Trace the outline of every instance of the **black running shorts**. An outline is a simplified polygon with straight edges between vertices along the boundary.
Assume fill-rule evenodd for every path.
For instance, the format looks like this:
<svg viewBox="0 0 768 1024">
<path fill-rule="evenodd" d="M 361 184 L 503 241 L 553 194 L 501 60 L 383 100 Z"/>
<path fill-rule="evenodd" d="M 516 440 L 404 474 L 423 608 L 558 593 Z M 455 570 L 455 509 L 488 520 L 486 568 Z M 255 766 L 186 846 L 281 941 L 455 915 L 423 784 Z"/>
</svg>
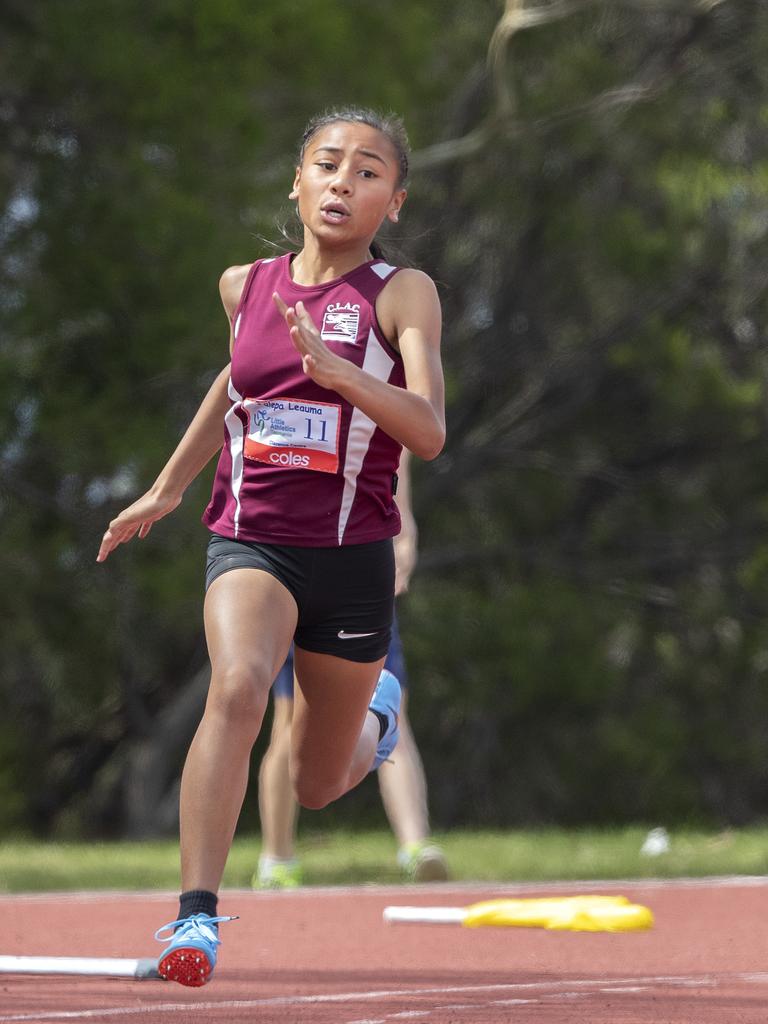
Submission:
<svg viewBox="0 0 768 1024">
<path fill-rule="evenodd" d="M 207 548 L 206 589 L 221 575 L 232 569 L 252 567 L 268 572 L 282 583 L 295 598 L 298 608 L 298 623 L 294 638 L 299 647 L 308 651 L 331 654 L 352 661 L 366 663 L 375 661 L 386 655 L 390 642 L 393 613 L 395 572 L 392 539 L 330 548 L 298 547 L 234 540 L 213 533 Z"/>
</svg>

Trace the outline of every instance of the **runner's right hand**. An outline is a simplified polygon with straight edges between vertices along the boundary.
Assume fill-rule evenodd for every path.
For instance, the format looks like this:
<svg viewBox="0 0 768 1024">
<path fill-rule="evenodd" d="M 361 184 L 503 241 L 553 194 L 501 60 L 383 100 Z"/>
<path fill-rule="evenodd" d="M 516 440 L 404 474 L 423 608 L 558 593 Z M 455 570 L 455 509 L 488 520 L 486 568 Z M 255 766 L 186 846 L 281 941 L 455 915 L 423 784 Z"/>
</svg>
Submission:
<svg viewBox="0 0 768 1024">
<path fill-rule="evenodd" d="M 144 539 L 149 533 L 154 522 L 162 518 L 174 510 L 181 503 L 181 495 L 162 496 L 150 490 L 112 520 L 103 537 L 96 561 L 102 563 L 117 546 L 130 540 L 138 533 L 140 539 Z"/>
</svg>

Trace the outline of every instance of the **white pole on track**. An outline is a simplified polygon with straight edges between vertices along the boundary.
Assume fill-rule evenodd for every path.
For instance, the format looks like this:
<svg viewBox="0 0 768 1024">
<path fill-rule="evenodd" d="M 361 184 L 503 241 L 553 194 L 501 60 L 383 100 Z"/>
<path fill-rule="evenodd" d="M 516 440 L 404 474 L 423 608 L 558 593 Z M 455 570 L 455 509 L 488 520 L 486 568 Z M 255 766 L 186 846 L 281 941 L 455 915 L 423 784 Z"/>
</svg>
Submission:
<svg viewBox="0 0 768 1024">
<path fill-rule="evenodd" d="M 391 923 L 397 922 L 442 924 L 449 923 L 462 923 L 466 915 L 466 908 L 435 907 L 389 906 L 384 909 L 383 916 L 384 921 Z"/>
<path fill-rule="evenodd" d="M 0 955 L 0 974 L 69 975 L 82 975 L 133 978 L 137 980 L 152 980 L 161 978 L 157 972 L 157 960 L 148 958 L 139 959 L 109 958 L 18 956 Z"/>
<path fill-rule="evenodd" d="M 645 906 L 631 903 L 625 896 L 596 894 L 579 896 L 486 900 L 463 908 L 394 906 L 386 907 L 383 914 L 385 921 L 391 923 L 399 922 L 435 924 L 457 923 L 472 928 L 484 926 L 537 927 L 555 930 L 602 932 L 619 932 L 644 930 L 653 927 L 654 919 L 652 911 Z"/>
</svg>

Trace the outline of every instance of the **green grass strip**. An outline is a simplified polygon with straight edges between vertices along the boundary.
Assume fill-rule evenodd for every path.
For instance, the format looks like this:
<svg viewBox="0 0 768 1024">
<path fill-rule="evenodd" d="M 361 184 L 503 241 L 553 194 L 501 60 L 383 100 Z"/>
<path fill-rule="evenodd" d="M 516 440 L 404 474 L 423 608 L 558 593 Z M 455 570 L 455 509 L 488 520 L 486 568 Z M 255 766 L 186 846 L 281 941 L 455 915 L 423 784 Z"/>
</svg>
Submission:
<svg viewBox="0 0 768 1024">
<path fill-rule="evenodd" d="M 481 831 L 456 831 L 434 836 L 445 851 L 453 880 L 507 883 L 535 881 L 734 875 L 760 875 L 768 873 L 768 828 L 752 828 L 718 833 L 683 829 L 670 831 L 670 849 L 654 857 L 640 853 L 647 830 L 639 827 L 616 829 Z M 178 845 L 176 840 L 137 842 L 38 842 L 11 839 L 0 846 L 0 892 L 22 892 L 103 889 L 134 890 L 178 888 Z M 302 834 L 297 849 L 303 867 L 305 884 L 325 885 L 404 881 L 395 861 L 396 848 L 391 833 L 384 831 L 355 832 L 337 830 Z M 225 887 L 249 887 L 259 850 L 259 836 L 238 838 L 232 849 L 224 880 Z"/>
</svg>

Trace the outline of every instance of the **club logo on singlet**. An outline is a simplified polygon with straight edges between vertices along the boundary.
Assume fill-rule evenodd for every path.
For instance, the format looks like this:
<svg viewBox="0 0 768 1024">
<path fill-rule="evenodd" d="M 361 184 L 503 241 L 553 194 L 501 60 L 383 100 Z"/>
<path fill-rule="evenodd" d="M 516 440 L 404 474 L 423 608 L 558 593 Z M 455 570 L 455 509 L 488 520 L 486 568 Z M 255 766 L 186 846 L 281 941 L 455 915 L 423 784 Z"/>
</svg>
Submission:
<svg viewBox="0 0 768 1024">
<path fill-rule="evenodd" d="M 326 307 L 321 330 L 321 339 L 328 341 L 338 341 L 352 343 L 356 341 L 358 332 L 360 315 L 360 305 L 349 303 L 331 303 Z"/>
</svg>

